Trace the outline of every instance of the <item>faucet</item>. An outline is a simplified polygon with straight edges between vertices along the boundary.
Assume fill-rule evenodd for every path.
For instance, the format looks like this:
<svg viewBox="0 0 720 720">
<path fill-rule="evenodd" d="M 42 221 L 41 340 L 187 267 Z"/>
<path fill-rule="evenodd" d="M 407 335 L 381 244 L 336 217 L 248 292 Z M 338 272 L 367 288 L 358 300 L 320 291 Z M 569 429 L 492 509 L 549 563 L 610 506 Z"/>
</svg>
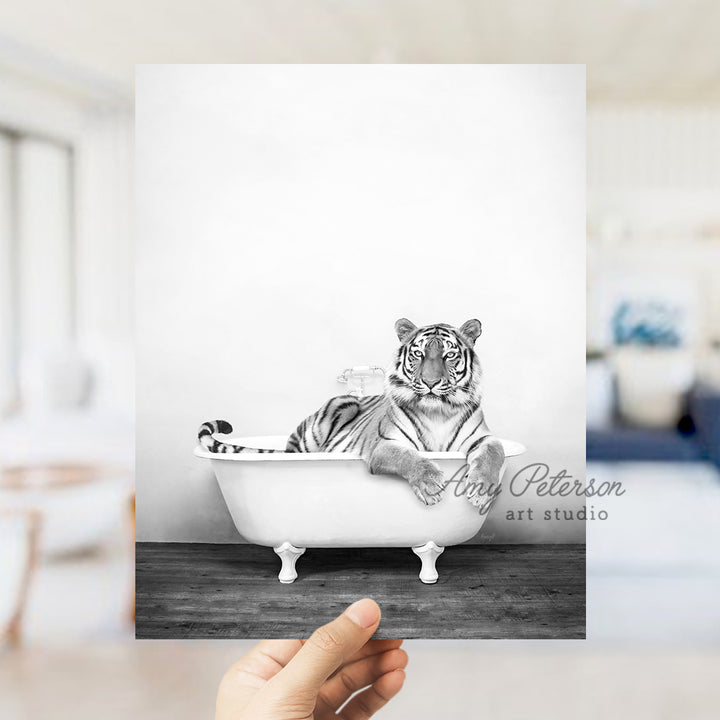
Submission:
<svg viewBox="0 0 720 720">
<path fill-rule="evenodd" d="M 365 397 L 365 386 L 368 379 L 372 379 L 375 375 L 380 374 L 384 377 L 385 373 L 383 367 L 363 365 L 365 366 L 354 366 L 346 369 L 337 377 L 337 381 L 341 383 L 346 384 L 354 389 L 349 390 L 348 394 L 358 397 Z"/>
</svg>

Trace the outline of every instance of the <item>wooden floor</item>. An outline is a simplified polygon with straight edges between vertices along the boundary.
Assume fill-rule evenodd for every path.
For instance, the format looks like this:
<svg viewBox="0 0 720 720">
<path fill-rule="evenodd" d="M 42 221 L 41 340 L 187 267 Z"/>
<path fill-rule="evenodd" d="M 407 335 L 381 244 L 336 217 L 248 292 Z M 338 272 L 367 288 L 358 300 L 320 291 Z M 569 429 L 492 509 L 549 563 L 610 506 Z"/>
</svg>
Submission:
<svg viewBox="0 0 720 720">
<path fill-rule="evenodd" d="M 287 586 L 277 582 L 280 561 L 271 549 L 257 546 L 171 543 L 138 543 L 136 548 L 137 638 L 280 638 L 308 636 L 317 626 L 329 621 L 353 601 L 367 595 L 377 600 L 384 614 L 377 636 L 399 638 L 585 638 L 585 545 L 464 545 L 447 548 L 437 562 L 439 581 L 434 585 L 425 585 L 418 580 L 420 562 L 410 549 L 310 549 L 297 561 L 298 580 Z"/>
</svg>

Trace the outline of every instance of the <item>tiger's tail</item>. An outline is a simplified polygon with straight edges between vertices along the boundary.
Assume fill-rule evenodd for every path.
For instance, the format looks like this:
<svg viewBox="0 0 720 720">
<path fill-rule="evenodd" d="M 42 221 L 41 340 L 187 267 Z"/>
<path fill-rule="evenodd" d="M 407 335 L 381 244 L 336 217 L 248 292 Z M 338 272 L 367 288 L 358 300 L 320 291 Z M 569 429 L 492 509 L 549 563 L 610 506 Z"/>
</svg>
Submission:
<svg viewBox="0 0 720 720">
<path fill-rule="evenodd" d="M 201 447 L 207 452 L 224 454 L 251 453 L 271 453 L 282 452 L 278 450 L 261 448 L 254 448 L 222 442 L 215 439 L 213 435 L 217 433 L 227 435 L 233 431 L 232 425 L 228 422 L 224 420 L 217 420 L 203 423 L 200 427 L 198 433 L 198 440 Z"/>
</svg>

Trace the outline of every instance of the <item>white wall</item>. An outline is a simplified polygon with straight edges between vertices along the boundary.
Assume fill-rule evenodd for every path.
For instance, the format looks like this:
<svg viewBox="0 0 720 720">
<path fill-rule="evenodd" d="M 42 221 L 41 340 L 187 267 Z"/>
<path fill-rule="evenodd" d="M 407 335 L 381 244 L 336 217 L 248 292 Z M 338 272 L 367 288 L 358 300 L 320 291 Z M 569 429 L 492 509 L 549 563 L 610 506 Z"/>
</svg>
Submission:
<svg viewBox="0 0 720 720">
<path fill-rule="evenodd" d="M 78 185 L 77 195 L 78 215 L 76 261 L 77 265 L 78 333 L 84 352 L 92 362 L 97 382 L 95 402 L 100 406 L 111 408 L 130 420 L 134 420 L 134 176 L 133 109 L 120 108 L 111 110 L 98 110 L 89 118 L 83 140 L 76 154 Z"/>
<path fill-rule="evenodd" d="M 334 380 L 339 371 L 352 364 L 387 364 L 397 343 L 392 323 L 402 315 L 422 324 L 480 318 L 485 330 L 477 345 L 485 369 L 486 412 L 494 432 L 526 443 L 528 459 L 584 476 L 585 201 L 585 86 L 582 66 L 140 66 L 137 75 L 136 124 L 137 200 L 137 442 L 138 538 L 143 541 L 239 541 L 207 463 L 192 457 L 197 427 L 204 419 L 227 418 L 243 434 L 286 434 L 330 396 L 343 390 Z M 482 532 L 496 541 L 583 540 L 584 523 L 504 522 L 506 507 L 526 508 L 529 498 L 514 500 L 505 494 Z M 535 507 L 563 507 L 563 503 L 533 499 Z"/>
</svg>

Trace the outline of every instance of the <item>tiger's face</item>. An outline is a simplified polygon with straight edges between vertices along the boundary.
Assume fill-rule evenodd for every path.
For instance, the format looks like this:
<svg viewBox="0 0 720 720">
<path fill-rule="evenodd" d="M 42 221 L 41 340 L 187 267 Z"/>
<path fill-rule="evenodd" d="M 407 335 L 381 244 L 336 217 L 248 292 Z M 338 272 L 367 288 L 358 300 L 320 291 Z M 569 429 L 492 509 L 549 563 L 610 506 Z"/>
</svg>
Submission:
<svg viewBox="0 0 720 720">
<path fill-rule="evenodd" d="M 480 401 L 480 364 L 473 348 L 475 340 L 481 333 L 481 324 L 477 319 L 470 320 L 457 329 L 445 324 L 437 324 L 419 328 L 403 317 L 395 323 L 395 328 L 402 345 L 398 350 L 393 371 L 388 376 L 388 391 L 399 404 L 416 404 L 425 411 L 455 413 L 459 407 L 476 404 Z"/>
</svg>

